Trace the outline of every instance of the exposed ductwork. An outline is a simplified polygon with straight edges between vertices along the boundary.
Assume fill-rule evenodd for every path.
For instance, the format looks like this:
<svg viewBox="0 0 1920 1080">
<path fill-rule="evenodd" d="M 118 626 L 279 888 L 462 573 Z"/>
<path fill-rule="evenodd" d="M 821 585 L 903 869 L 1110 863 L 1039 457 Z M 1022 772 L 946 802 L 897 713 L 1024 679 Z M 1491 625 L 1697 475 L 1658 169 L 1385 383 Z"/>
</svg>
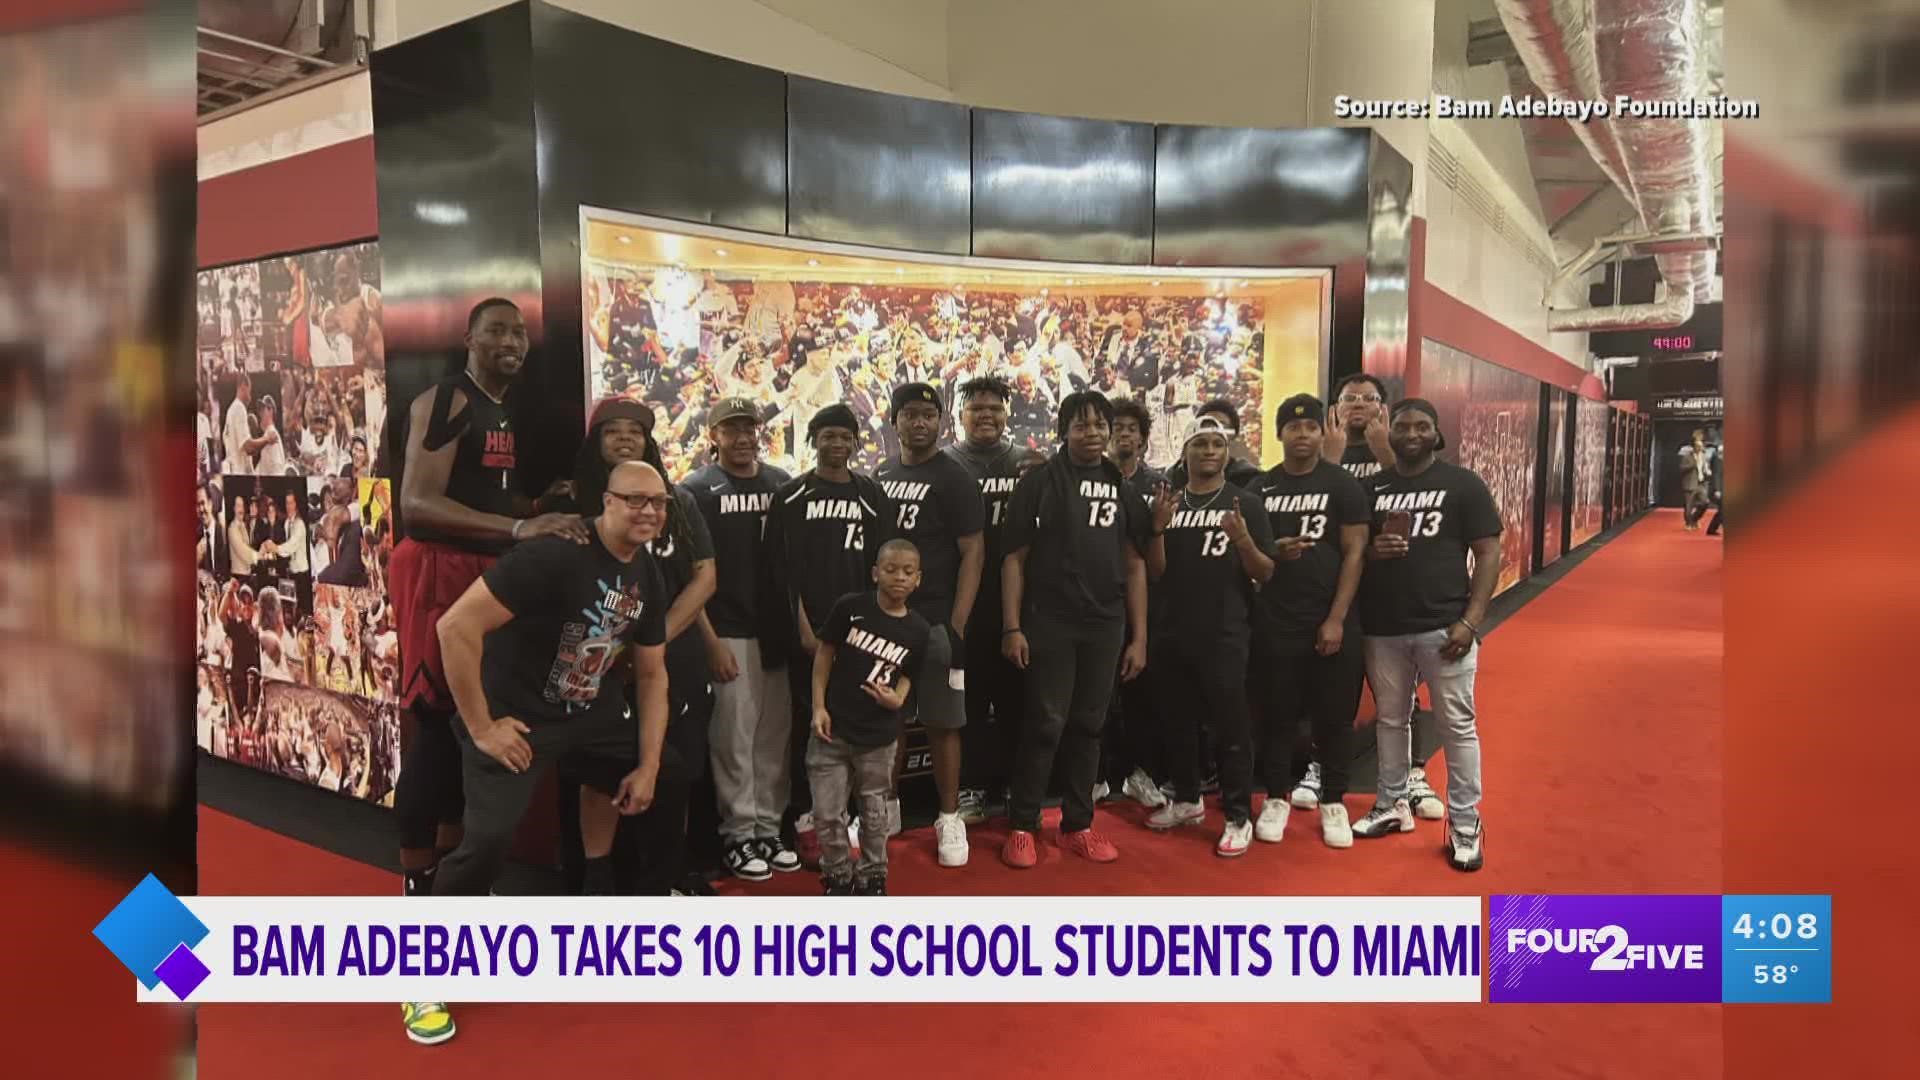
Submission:
<svg viewBox="0 0 1920 1080">
<path fill-rule="evenodd" d="M 1715 187 L 1710 168 L 1712 133 L 1706 119 L 1645 119 L 1612 115 L 1585 123 L 1569 122 L 1596 162 L 1637 210 L 1644 234 L 1609 239 L 1652 250 L 1667 292 L 1656 303 L 1552 312 L 1549 327 L 1556 332 L 1672 327 L 1691 318 L 1695 301 L 1709 298 L 1714 270 L 1713 236 L 1717 233 Z M 1499 14 L 1528 73 L 1547 96 L 1570 101 L 1602 101 L 1611 106 L 1620 95 L 1647 103 L 1705 97 L 1705 7 L 1702 0 L 1495 0 Z"/>
</svg>

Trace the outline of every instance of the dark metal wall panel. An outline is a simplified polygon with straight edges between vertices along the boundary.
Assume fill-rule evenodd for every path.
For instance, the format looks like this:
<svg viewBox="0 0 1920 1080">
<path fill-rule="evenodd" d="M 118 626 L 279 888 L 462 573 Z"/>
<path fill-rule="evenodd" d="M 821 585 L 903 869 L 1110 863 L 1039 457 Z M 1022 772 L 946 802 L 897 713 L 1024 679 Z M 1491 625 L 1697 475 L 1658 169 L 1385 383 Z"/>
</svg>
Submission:
<svg viewBox="0 0 1920 1080">
<path fill-rule="evenodd" d="M 539 334 L 541 263 L 537 212 L 528 10 L 524 4 L 503 8 L 374 53 L 370 61 L 389 402 L 388 429 L 383 443 L 396 491 L 402 480 L 407 405 L 430 384 L 464 363 L 465 316 L 474 301 L 499 294 L 520 302 L 533 334 Z"/>
<path fill-rule="evenodd" d="M 1361 127 L 1278 130 L 1161 125 L 1156 130 L 1154 205 L 1154 263 L 1172 266 L 1334 266 L 1350 258 L 1364 258 L 1367 250 L 1367 193 L 1370 131 Z"/>
<path fill-rule="evenodd" d="M 966 106 L 857 89 L 797 76 L 787 76 L 788 234 L 798 237 L 961 255 L 969 252 L 970 206 L 969 110 Z"/>
<path fill-rule="evenodd" d="M 779 72 L 690 49 L 535 1 L 531 11 L 546 356 L 553 362 L 540 365 L 542 416 L 528 424 L 540 433 L 526 466 L 528 474 L 548 479 L 568 473 L 585 417 L 584 335 L 581 292 L 579 208 L 585 205 L 781 235 L 786 230 L 786 76 Z"/>
<path fill-rule="evenodd" d="M 1154 131 L 1150 124 L 1064 118 L 977 108 L 973 110 L 972 169 L 973 199 L 973 253 L 982 256 L 1143 265 L 1151 262 L 1153 237 Z"/>
<path fill-rule="evenodd" d="M 531 5 L 542 192 L 563 192 L 586 204 L 781 235 L 786 229 L 786 76 L 781 72 L 709 54 L 617 27 L 542 2 Z"/>
<path fill-rule="evenodd" d="M 1366 280 L 1361 332 L 1361 370 L 1383 376 L 1403 375 L 1405 369 L 1410 329 L 1409 306 L 1412 224 L 1411 201 L 1413 177 L 1412 164 L 1377 134 L 1371 134 L 1367 186 L 1367 225 Z"/>
</svg>

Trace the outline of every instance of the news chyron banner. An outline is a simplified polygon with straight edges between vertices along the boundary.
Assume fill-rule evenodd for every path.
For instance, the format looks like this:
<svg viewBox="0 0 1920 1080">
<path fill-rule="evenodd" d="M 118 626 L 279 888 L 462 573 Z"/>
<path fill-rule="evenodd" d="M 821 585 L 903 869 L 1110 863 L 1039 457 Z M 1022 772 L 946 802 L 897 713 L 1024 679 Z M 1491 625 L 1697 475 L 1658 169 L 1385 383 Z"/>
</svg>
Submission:
<svg viewBox="0 0 1920 1080">
<path fill-rule="evenodd" d="M 1478 1002 L 1483 994 L 1481 898 L 915 897 L 861 898 L 175 898 L 150 877 L 95 933 L 135 973 L 141 1002 L 823 1002 L 1138 1002 Z"/>
<path fill-rule="evenodd" d="M 150 876 L 99 924 L 94 934 L 136 977 L 136 996 L 144 1002 L 873 1002 L 1570 1002 L 1823 1003 L 1831 1000 L 1831 897 L 1822 896 L 1726 896 L 1260 897 L 557 898 L 175 897 Z"/>
<path fill-rule="evenodd" d="M 1497 895 L 1489 899 L 1488 994 L 1492 1002 L 1830 1003 L 1831 999 L 1831 897 L 1805 895 Z"/>
</svg>

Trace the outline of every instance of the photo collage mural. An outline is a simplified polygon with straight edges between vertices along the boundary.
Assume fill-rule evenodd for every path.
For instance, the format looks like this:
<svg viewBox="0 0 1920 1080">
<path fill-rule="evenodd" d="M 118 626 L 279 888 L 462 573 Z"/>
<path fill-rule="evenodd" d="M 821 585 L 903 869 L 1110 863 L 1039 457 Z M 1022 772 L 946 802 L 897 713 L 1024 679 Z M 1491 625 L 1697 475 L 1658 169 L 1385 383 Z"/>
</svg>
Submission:
<svg viewBox="0 0 1920 1080">
<path fill-rule="evenodd" d="M 1495 589 L 1496 595 L 1522 580 L 1530 571 L 1532 551 L 1532 511 L 1537 452 L 1536 435 L 1540 419 L 1540 381 L 1490 363 L 1427 338 L 1421 348 L 1420 395 L 1435 404 L 1447 445 L 1439 457 L 1475 471 L 1489 486 L 1503 523 L 1501 572 Z"/>
<path fill-rule="evenodd" d="M 999 374 L 1014 386 L 1008 433 L 1019 444 L 1051 452 L 1057 403 L 1079 388 L 1141 399 L 1155 420 L 1145 459 L 1161 468 L 1172 463 L 1199 404 L 1222 396 L 1240 403 L 1242 444 L 1260 448 L 1265 427 L 1262 377 L 1269 313 L 1262 297 L 1162 296 L 1143 287 L 1139 293 L 914 285 L 867 285 L 800 280 L 722 278 L 714 274 L 589 259 L 584 267 L 590 397 L 626 396 L 652 405 L 664 463 L 678 477 L 706 462 L 705 410 L 719 397 L 742 396 L 761 406 L 765 460 L 794 473 L 801 471 L 806 423 L 819 408 L 842 401 L 852 408 L 865 433 L 853 467 L 868 472 L 899 448 L 885 417 L 893 388 L 913 381 L 928 381 L 951 400 L 957 387 L 976 374 Z"/>
<path fill-rule="evenodd" d="M 387 406 L 378 244 L 370 242 L 204 270 L 197 277 L 197 742 L 219 757 L 374 803 L 390 805 L 400 759 L 396 706 L 397 637 L 384 583 L 393 544 L 389 480 L 376 472 Z"/>
</svg>

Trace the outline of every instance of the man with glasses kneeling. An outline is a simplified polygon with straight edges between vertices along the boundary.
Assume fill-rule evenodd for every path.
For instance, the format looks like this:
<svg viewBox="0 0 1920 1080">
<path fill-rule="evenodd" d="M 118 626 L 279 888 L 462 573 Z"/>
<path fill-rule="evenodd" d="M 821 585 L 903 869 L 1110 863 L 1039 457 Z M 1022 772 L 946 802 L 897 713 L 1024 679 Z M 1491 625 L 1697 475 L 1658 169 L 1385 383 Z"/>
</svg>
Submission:
<svg viewBox="0 0 1920 1080">
<path fill-rule="evenodd" d="M 583 814 L 582 829 L 588 862 L 609 857 L 619 814 L 644 816 L 635 838 L 649 852 L 662 851 L 683 827 L 687 791 L 686 770 L 665 742 L 669 697 L 664 655 L 666 602 L 662 573 L 645 548 L 665 521 L 670 498 L 659 472 L 644 462 L 625 462 L 613 468 L 586 546 L 553 536 L 520 544 L 484 573 L 438 622 L 447 678 L 463 723 L 455 728 L 462 755 L 466 799 L 464 840 L 441 864 L 435 883 L 435 895 L 486 895 L 500 874 L 508 847 L 544 771 L 558 761 L 582 782 L 611 796 L 602 813 Z M 638 724 L 627 718 L 618 685 L 632 677 Z"/>
</svg>

